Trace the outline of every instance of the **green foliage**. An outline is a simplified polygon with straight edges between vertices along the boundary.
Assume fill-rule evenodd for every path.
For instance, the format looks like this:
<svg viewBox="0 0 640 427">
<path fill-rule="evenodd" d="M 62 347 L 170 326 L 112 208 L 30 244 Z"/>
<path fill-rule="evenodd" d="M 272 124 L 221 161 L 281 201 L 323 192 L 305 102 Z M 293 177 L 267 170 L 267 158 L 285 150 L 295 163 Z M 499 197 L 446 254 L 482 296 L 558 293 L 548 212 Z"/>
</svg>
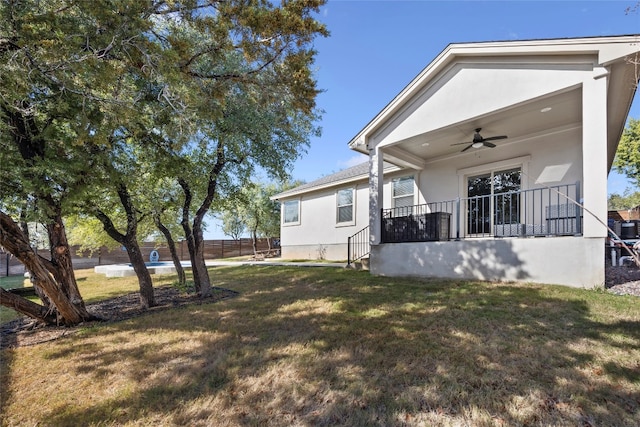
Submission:
<svg viewBox="0 0 640 427">
<path fill-rule="evenodd" d="M 179 281 L 180 280 L 176 280 L 172 282 L 171 281 L 171 286 L 175 288 L 182 293 L 191 294 L 195 293 L 195 289 L 194 282 L 193 280 L 187 280 L 184 284 Z"/>
<path fill-rule="evenodd" d="M 615 193 L 609 195 L 608 202 L 608 210 L 626 210 L 631 209 L 640 205 L 640 191 L 632 192 L 629 188 L 622 195 Z"/>
<path fill-rule="evenodd" d="M 222 221 L 225 234 L 235 238 L 247 230 L 257 237 L 280 237 L 280 202 L 271 199 L 274 195 L 295 187 L 301 185 L 301 181 L 287 181 L 281 184 L 267 183 L 253 183 L 246 186 L 233 197 L 228 199 L 219 216 Z"/>
<path fill-rule="evenodd" d="M 103 225 L 98 219 L 92 216 L 77 214 L 73 214 L 66 217 L 65 222 L 69 243 L 72 245 L 77 245 L 82 252 L 87 251 L 92 254 L 103 246 L 112 249 L 118 248 L 119 244 L 104 232 Z"/>
<path fill-rule="evenodd" d="M 224 234 L 230 237 L 234 240 L 239 240 L 243 234 L 246 230 L 246 226 L 244 220 L 241 218 L 237 208 L 234 206 L 228 209 L 221 212 L 219 216 L 222 222 L 222 230 Z"/>
<path fill-rule="evenodd" d="M 287 1 L 276 5 L 264 1 L 150 0 L 93 1 L 49 0 L 0 3 L 0 178 L 3 183 L 0 205 L 11 207 L 10 215 L 28 212 L 34 219 L 76 215 L 75 238 L 91 248 L 103 240 L 94 223 L 82 223 L 89 214 L 98 215 L 112 237 L 144 238 L 152 234 L 152 218 L 160 215 L 172 230 L 191 220 L 196 235 L 202 231 L 204 215 L 223 198 L 247 185 L 257 170 L 282 179 L 313 136 L 319 133 L 315 96 L 320 92 L 313 77 L 314 37 L 329 35 L 323 25 L 312 16 L 326 0 Z"/>
<path fill-rule="evenodd" d="M 630 119 L 626 127 L 620 140 L 614 161 L 614 166 L 619 173 L 626 175 L 628 179 L 635 183 L 636 188 L 640 188 L 640 120 Z"/>
</svg>

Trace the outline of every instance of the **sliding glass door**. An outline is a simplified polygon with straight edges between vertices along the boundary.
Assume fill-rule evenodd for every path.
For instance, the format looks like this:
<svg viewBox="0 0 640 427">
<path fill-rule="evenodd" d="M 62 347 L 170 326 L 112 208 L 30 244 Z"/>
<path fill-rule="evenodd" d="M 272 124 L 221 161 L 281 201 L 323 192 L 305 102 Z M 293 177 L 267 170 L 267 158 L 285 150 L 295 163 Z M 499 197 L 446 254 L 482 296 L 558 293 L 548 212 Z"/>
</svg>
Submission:
<svg viewBox="0 0 640 427">
<path fill-rule="evenodd" d="M 499 171 L 495 171 L 467 178 L 467 193 L 468 201 L 467 224 L 467 233 L 473 235 L 491 234 L 493 225 L 518 224 L 520 216 L 520 209 L 519 194 L 512 194 L 521 190 L 521 168 Z"/>
</svg>

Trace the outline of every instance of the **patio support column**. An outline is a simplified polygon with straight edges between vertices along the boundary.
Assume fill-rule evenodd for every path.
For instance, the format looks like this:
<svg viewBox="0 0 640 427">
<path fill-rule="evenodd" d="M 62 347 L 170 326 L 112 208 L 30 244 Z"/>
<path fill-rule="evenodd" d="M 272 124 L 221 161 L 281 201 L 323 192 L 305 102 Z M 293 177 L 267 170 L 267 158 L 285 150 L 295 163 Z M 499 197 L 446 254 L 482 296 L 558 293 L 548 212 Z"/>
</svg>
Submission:
<svg viewBox="0 0 640 427">
<path fill-rule="evenodd" d="M 369 149 L 369 214 L 370 236 L 370 244 L 376 245 L 381 243 L 381 210 L 383 206 L 383 187 L 384 183 L 383 172 L 383 154 L 376 144 L 374 147 Z"/>
<path fill-rule="evenodd" d="M 593 73 L 593 78 L 584 80 L 582 98 L 582 146 L 583 168 L 583 206 L 606 223 L 607 216 L 607 95 L 609 71 L 603 67 L 595 67 Z M 591 238 L 605 238 L 608 230 L 589 213 L 584 212 L 584 219 L 583 236 Z"/>
</svg>

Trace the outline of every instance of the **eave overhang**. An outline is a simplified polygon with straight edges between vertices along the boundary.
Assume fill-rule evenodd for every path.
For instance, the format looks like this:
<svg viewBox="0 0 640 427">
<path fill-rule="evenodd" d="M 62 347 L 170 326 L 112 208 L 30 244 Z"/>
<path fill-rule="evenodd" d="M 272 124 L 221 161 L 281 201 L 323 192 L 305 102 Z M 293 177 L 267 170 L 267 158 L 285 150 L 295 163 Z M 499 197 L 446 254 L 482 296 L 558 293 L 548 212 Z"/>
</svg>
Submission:
<svg viewBox="0 0 640 427">
<path fill-rule="evenodd" d="M 522 61 L 525 57 L 528 64 L 533 64 L 543 70 L 547 64 L 550 70 L 567 66 L 591 68 L 593 79 L 606 75 L 609 80 L 608 107 L 608 127 L 609 167 L 613 160 L 613 156 L 633 99 L 637 77 L 633 63 L 640 50 L 640 35 L 635 35 L 619 36 L 516 41 L 450 44 L 423 70 L 348 143 L 351 149 L 367 154 L 379 141 L 374 140 L 395 118 L 427 88 L 458 64 L 481 64 L 486 61 L 494 66 L 501 63 L 506 67 L 513 66 L 514 61 Z M 425 157 L 403 150 L 401 144 L 395 143 L 381 145 L 385 160 L 403 167 L 422 169 L 426 161 Z M 579 87 L 576 86 L 557 91 L 558 102 L 564 102 L 568 99 L 578 99 L 577 95 L 568 95 L 564 92 L 579 91 Z M 451 123 L 451 130 L 471 127 L 483 118 L 479 115 L 467 124 Z M 495 115 L 509 112 L 490 112 Z"/>
</svg>

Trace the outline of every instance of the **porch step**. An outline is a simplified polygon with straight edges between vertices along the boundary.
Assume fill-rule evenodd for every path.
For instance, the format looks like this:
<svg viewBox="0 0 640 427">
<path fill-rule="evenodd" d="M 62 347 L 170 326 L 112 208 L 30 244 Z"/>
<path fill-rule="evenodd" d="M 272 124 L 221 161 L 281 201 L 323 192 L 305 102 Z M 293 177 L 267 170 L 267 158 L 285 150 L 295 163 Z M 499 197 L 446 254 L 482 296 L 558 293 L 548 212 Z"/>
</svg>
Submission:
<svg viewBox="0 0 640 427">
<path fill-rule="evenodd" d="M 356 270 L 363 270 L 368 271 L 369 269 L 369 259 L 368 257 L 366 258 L 362 258 L 356 261 L 351 264 L 351 268 L 355 269 Z"/>
</svg>

